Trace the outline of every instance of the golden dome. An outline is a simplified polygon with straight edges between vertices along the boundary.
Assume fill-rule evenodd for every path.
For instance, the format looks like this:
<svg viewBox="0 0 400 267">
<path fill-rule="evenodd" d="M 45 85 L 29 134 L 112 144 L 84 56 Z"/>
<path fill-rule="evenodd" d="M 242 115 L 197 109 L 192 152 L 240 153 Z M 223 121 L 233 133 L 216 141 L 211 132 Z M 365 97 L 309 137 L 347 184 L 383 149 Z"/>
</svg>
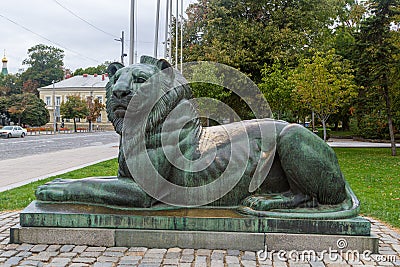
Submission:
<svg viewBox="0 0 400 267">
<path fill-rule="evenodd" d="M 2 60 L 3 63 L 8 62 L 7 58 L 4 56 Z"/>
</svg>

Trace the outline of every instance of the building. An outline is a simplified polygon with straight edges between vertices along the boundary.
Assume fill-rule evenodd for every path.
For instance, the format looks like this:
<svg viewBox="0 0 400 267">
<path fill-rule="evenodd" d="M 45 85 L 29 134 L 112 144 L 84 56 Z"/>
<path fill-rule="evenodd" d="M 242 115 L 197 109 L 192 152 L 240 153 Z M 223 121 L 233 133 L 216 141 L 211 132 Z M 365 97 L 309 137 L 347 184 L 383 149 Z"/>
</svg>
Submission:
<svg viewBox="0 0 400 267">
<path fill-rule="evenodd" d="M 2 69 L 1 73 L 4 75 L 8 75 L 7 63 L 8 61 L 6 57 L 5 58 L 5 54 L 2 60 L 3 66 L 2 64 Z"/>
<path fill-rule="evenodd" d="M 109 80 L 107 74 L 97 75 L 89 75 L 85 74 L 81 76 L 74 76 L 56 83 L 46 86 L 38 89 L 40 98 L 45 102 L 50 114 L 50 122 L 54 123 L 54 114 L 57 122 L 61 122 L 60 109 L 61 103 L 67 101 L 68 96 L 75 95 L 79 95 L 82 99 L 86 99 L 89 97 L 97 98 L 101 103 L 105 104 L 106 94 L 105 86 Z M 97 119 L 97 123 L 108 123 L 107 115 L 105 110 L 103 110 L 101 116 Z M 80 122 L 86 122 L 86 118 L 84 120 Z"/>
</svg>

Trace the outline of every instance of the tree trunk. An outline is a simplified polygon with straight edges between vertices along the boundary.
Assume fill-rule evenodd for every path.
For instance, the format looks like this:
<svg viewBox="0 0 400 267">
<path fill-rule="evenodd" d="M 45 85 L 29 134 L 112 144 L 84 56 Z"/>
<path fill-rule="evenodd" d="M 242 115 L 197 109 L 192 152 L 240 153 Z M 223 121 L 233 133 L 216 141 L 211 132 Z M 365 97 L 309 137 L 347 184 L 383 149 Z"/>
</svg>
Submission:
<svg viewBox="0 0 400 267">
<path fill-rule="evenodd" d="M 91 120 L 87 121 L 89 122 L 89 132 L 92 132 L 92 121 Z"/>
<path fill-rule="evenodd" d="M 388 123 L 390 138 L 391 146 L 391 150 L 392 156 L 396 156 L 396 144 L 395 140 L 393 123 L 391 111 L 391 103 L 389 93 L 387 86 L 385 86 L 384 91 L 384 95 L 386 106 L 386 110 Z"/>
<path fill-rule="evenodd" d="M 73 119 L 74 125 L 74 131 L 76 134 L 77 130 L 76 123 L 76 118 Z"/>
<path fill-rule="evenodd" d="M 326 120 L 323 118 L 321 118 L 321 120 L 323 128 L 323 139 L 326 143 L 327 137 L 326 124 Z"/>
</svg>

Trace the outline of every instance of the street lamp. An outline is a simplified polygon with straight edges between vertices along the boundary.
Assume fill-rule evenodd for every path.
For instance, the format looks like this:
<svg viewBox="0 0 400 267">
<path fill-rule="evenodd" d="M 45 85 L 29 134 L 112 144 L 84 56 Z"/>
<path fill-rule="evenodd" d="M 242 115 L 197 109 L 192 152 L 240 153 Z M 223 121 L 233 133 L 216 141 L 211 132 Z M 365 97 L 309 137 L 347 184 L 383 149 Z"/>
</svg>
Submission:
<svg viewBox="0 0 400 267">
<path fill-rule="evenodd" d="M 55 82 L 53 79 L 52 83 L 53 87 L 53 93 L 52 91 L 53 95 L 53 126 L 54 134 L 56 134 L 57 127 L 56 122 L 56 111 L 55 94 Z"/>
</svg>

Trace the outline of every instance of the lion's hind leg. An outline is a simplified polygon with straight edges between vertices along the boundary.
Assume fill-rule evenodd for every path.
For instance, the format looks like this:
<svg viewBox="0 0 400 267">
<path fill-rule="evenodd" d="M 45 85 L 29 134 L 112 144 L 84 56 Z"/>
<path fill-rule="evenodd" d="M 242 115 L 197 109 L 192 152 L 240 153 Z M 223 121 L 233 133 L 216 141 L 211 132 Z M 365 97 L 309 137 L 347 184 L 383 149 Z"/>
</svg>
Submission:
<svg viewBox="0 0 400 267">
<path fill-rule="evenodd" d="M 280 134 L 278 139 L 277 148 L 283 169 L 290 184 L 291 191 L 295 193 L 300 193 L 311 197 L 317 199 L 318 203 L 332 205 L 338 204 L 344 201 L 347 195 L 345 186 L 346 184 L 338 163 L 335 153 L 324 141 L 307 129 L 297 124 L 292 124 L 285 127 Z"/>
</svg>

